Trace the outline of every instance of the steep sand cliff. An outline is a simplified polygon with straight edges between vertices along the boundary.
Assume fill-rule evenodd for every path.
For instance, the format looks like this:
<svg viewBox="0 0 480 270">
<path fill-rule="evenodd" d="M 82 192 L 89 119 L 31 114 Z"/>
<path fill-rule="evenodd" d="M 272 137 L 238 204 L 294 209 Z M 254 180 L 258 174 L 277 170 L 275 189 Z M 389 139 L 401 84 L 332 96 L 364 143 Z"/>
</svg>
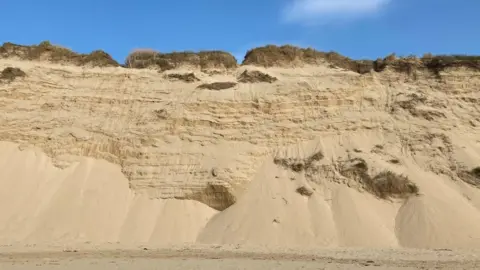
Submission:
<svg viewBox="0 0 480 270">
<path fill-rule="evenodd" d="M 226 66 L 203 66 L 201 58 L 192 66 L 172 66 L 170 70 L 128 69 L 115 65 L 85 66 L 85 57 L 72 64 L 51 63 L 17 56 L 0 59 L 0 71 L 8 67 L 19 68 L 24 74 L 10 70 L 0 83 L 0 106 L 2 111 L 0 138 L 0 243 L 104 243 L 108 242 L 161 244 L 180 243 L 247 244 L 274 246 L 360 247 L 480 248 L 480 71 L 468 66 L 445 67 L 434 72 L 424 69 L 402 72 L 390 66 L 380 71 L 358 72 L 322 61 L 291 68 L 278 65 L 266 68 L 258 65 Z"/>
</svg>

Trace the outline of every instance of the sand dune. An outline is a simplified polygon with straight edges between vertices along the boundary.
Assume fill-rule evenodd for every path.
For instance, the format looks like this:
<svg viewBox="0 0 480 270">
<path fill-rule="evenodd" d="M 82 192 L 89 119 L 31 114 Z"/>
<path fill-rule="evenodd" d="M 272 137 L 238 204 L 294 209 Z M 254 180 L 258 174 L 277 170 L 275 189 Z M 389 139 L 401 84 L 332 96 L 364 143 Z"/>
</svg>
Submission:
<svg viewBox="0 0 480 270">
<path fill-rule="evenodd" d="M 0 85 L 0 102 L 3 112 L 0 136 L 0 244 L 119 243 L 130 245 L 147 244 L 156 245 L 189 243 L 210 244 L 239 244 L 276 247 L 480 248 L 480 180 L 474 169 L 480 165 L 478 76 L 474 71 L 458 68 L 442 72 L 442 81 L 424 72 L 414 78 L 391 71 L 361 75 L 350 71 L 320 65 L 301 69 L 244 67 L 210 74 L 196 69 L 198 82 L 173 81 L 152 70 L 127 70 L 119 67 L 91 68 L 3 59 L 0 67 L 15 66 L 25 71 L 26 76 Z M 219 81 L 235 81 L 247 69 L 270 74 L 279 80 L 240 83 L 223 90 L 197 89 L 198 84 Z"/>
<path fill-rule="evenodd" d="M 31 150 L 19 151 L 17 145 L 9 143 L 1 143 L 0 166 L 5 169 L 0 174 L 2 181 L 1 201 L 2 205 L 0 235 L 3 244 L 25 243 L 83 243 L 87 242 L 98 243 L 171 243 L 194 242 L 198 233 L 216 211 L 196 201 L 150 199 L 142 195 L 136 195 L 128 188 L 128 181 L 121 172 L 118 166 L 100 160 L 86 159 L 63 170 L 54 167 L 45 154 Z"/>
</svg>

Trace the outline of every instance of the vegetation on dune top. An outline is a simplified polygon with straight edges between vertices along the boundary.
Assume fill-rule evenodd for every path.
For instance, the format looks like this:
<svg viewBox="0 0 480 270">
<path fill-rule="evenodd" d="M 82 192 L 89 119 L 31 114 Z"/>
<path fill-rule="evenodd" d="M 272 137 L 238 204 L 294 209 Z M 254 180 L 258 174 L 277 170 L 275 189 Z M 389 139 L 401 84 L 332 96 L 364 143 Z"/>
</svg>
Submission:
<svg viewBox="0 0 480 270">
<path fill-rule="evenodd" d="M 228 69 L 237 67 L 237 61 L 234 56 L 229 53 L 221 51 L 211 51 L 189 52 L 182 52 L 162 53 L 151 50 L 137 50 L 128 55 L 124 65 L 129 68 L 157 68 L 161 70 L 170 70 L 185 65 L 193 66 L 201 69 L 212 68 L 226 68 Z"/>
<path fill-rule="evenodd" d="M 103 51 L 99 50 L 94 51 L 88 54 L 80 54 L 63 47 L 53 45 L 48 41 L 44 41 L 39 44 L 30 46 L 19 45 L 7 42 L 0 47 L 0 58 L 7 58 L 14 57 L 26 60 L 44 60 L 56 63 L 68 63 L 79 66 L 87 66 L 85 65 L 102 67 L 113 66 L 121 66 L 109 54 Z"/>
<path fill-rule="evenodd" d="M 267 46 L 255 48 L 248 51 L 242 64 L 245 65 L 256 65 L 265 67 L 282 66 L 288 66 L 298 64 L 306 64 L 315 65 L 326 61 L 336 67 L 344 68 L 350 70 L 352 70 L 361 74 L 369 72 L 373 66 L 373 61 L 353 60 L 347 57 L 341 55 L 335 52 L 324 52 L 318 51 L 312 48 L 301 48 L 289 45 L 278 46 L 274 45 L 267 45 Z"/>
<path fill-rule="evenodd" d="M 391 197 L 396 198 L 394 197 L 401 198 L 419 194 L 419 187 L 407 177 L 387 170 L 381 172 L 373 177 L 368 174 L 368 167 L 366 161 L 360 158 L 355 158 L 345 163 L 340 166 L 340 172 L 344 177 L 351 178 L 361 183 L 365 189 L 372 194 L 382 199 L 387 199 Z"/>
<path fill-rule="evenodd" d="M 273 44 L 248 50 L 241 65 L 253 65 L 267 67 L 273 67 L 277 66 L 290 67 L 305 65 L 315 65 L 327 63 L 331 68 L 340 68 L 353 71 L 360 74 L 375 72 L 381 72 L 389 68 L 395 71 L 411 74 L 418 70 L 427 70 L 437 75 L 445 69 L 463 67 L 480 71 L 480 56 L 468 55 L 438 55 L 426 54 L 420 58 L 414 56 L 404 57 L 397 57 L 393 54 L 376 60 L 355 60 L 342 55 L 336 52 L 324 52 L 309 48 L 302 48 L 290 45 L 277 46 Z M 202 69 L 216 68 L 231 69 L 238 67 L 237 61 L 232 54 L 222 51 L 177 52 L 163 53 L 148 49 L 146 50 L 136 50 L 129 55 L 122 66 L 126 68 L 155 68 L 163 71 L 184 66 L 191 66 Z M 86 65 L 103 67 L 110 66 L 121 66 L 109 54 L 99 49 L 88 54 L 81 54 L 59 46 L 53 45 L 47 40 L 37 45 L 27 46 L 14 44 L 8 42 L 0 46 L 0 58 L 17 58 L 27 60 L 44 60 L 56 63 L 68 63 L 80 66 Z"/>
<path fill-rule="evenodd" d="M 393 54 L 382 59 L 372 60 L 354 60 L 347 57 L 343 56 L 336 52 L 324 52 L 318 51 L 312 48 L 301 48 L 289 45 L 278 46 L 274 45 L 267 45 L 267 46 L 255 48 L 248 51 L 242 64 L 245 65 L 254 65 L 266 67 L 283 66 L 292 66 L 305 64 L 314 65 L 321 63 L 328 63 L 333 67 L 341 68 L 363 74 L 373 71 L 380 72 L 384 71 L 387 67 L 391 67 L 396 71 L 409 73 L 414 70 L 423 69 L 429 70 L 437 74 L 447 68 L 454 67 L 465 67 L 477 70 L 480 70 L 480 56 L 464 55 L 436 55 L 426 54 L 421 58 L 411 56 L 407 57 L 398 58 Z"/>
</svg>

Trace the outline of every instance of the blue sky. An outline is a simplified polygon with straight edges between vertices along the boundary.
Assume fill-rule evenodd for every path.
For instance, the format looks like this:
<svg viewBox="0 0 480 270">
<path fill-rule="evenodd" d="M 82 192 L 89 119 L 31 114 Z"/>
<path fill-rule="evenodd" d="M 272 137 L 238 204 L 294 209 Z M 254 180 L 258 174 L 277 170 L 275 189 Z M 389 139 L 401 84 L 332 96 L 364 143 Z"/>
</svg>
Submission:
<svg viewBox="0 0 480 270">
<path fill-rule="evenodd" d="M 305 47 L 310 46 L 323 51 L 333 50 L 353 58 L 375 58 L 395 52 L 399 55 L 433 53 L 480 54 L 480 0 L 247 0 L 180 0 L 176 1 L 154 0 L 127 1 L 123 0 L 22 0 L 0 0 L 0 41 L 24 44 L 32 44 L 47 40 L 79 52 L 86 53 L 96 49 L 103 49 L 122 62 L 131 50 L 137 48 L 150 48 L 163 52 L 189 50 L 217 49 L 228 51 L 242 59 L 247 49 L 268 44 L 292 44 Z"/>
</svg>

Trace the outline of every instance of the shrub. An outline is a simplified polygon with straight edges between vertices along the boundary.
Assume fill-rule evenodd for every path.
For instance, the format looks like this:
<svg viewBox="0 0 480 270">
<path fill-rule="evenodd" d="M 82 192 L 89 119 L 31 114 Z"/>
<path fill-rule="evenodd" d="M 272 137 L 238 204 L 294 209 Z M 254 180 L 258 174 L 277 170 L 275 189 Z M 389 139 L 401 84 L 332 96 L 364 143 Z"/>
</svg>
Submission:
<svg viewBox="0 0 480 270">
<path fill-rule="evenodd" d="M 161 53 L 151 50 L 138 50 L 131 53 L 127 58 L 125 62 L 125 66 L 131 68 L 157 68 L 163 71 L 173 69 L 185 65 L 193 66 L 200 69 L 215 68 L 224 68 L 228 69 L 237 67 L 237 61 L 234 56 L 226 52 L 220 51 L 202 51 L 197 53 L 195 52 L 183 52 Z"/>
<path fill-rule="evenodd" d="M 37 45 L 26 46 L 9 43 L 4 43 L 0 48 L 0 54 L 3 58 L 16 57 L 26 60 L 46 60 L 55 63 L 70 63 L 79 66 L 87 65 L 103 67 L 112 66 L 120 66 L 111 56 L 103 51 L 99 50 L 94 51 L 89 54 L 80 54 L 63 47 L 53 45 L 48 41 L 44 41 Z"/>
<path fill-rule="evenodd" d="M 356 61 L 335 52 L 321 52 L 311 48 L 301 48 L 289 45 L 280 46 L 272 45 L 267 45 L 267 46 L 251 49 L 247 53 L 242 64 L 245 65 L 254 65 L 266 67 L 281 66 L 289 66 L 297 63 L 304 64 L 318 64 L 326 61 L 332 65 L 338 67 L 353 71 L 362 74 L 370 72 L 373 68 L 373 61 L 365 60 Z"/>
</svg>

